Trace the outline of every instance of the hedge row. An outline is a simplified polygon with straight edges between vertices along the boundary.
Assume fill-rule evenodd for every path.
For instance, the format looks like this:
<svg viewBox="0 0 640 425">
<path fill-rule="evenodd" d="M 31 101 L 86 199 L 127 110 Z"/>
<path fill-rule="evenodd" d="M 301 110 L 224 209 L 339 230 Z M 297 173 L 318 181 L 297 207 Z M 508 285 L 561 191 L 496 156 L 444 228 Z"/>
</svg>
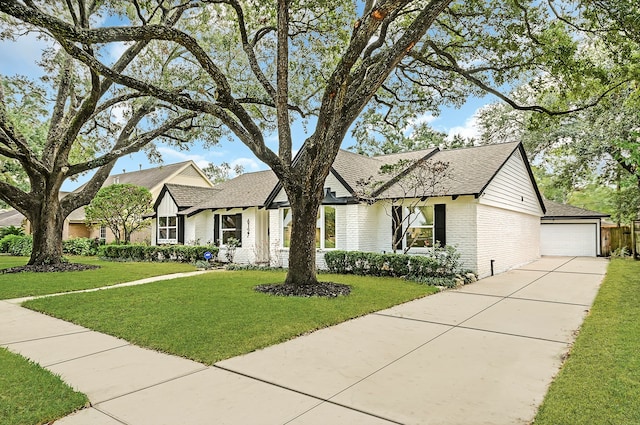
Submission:
<svg viewBox="0 0 640 425">
<path fill-rule="evenodd" d="M 193 246 L 181 245 L 159 246 L 135 245 L 104 245 L 99 248 L 99 256 L 108 260 L 135 261 L 172 261 L 192 263 L 203 260 L 205 252 L 211 252 L 213 259 L 217 259 L 218 247 L 214 246 Z"/>
<path fill-rule="evenodd" d="M 461 265 L 459 253 L 452 247 L 448 246 L 443 248 L 437 247 L 432 250 L 429 255 L 384 254 L 367 252 L 351 251 L 329 251 L 325 253 L 325 260 L 328 270 L 333 273 L 394 277 L 400 277 L 415 281 L 443 286 L 454 286 L 458 280 L 466 280 Z"/>
<path fill-rule="evenodd" d="M 0 239 L 0 253 L 7 253 L 11 255 L 18 256 L 30 256 L 32 248 L 32 237 L 29 235 L 24 235 L 10 234 Z"/>
<path fill-rule="evenodd" d="M 30 256 L 33 244 L 33 240 L 31 235 L 20 235 L 10 234 L 0 240 L 0 252 L 18 256 Z M 87 238 L 75 238 L 63 241 L 63 254 L 89 256 L 95 256 L 98 252 L 98 248 L 100 244 L 99 240 Z"/>
</svg>

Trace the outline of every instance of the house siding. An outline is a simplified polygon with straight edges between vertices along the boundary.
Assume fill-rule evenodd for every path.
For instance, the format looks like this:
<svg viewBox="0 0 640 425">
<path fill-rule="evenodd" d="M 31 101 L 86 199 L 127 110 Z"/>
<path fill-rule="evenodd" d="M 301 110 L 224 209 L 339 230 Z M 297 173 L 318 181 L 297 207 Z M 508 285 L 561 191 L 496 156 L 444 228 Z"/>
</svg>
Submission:
<svg viewBox="0 0 640 425">
<path fill-rule="evenodd" d="M 209 210 L 203 211 L 190 217 L 185 217 L 185 245 L 204 245 L 213 243 L 213 227 L 214 223 L 213 218 L 213 213 Z"/>
<path fill-rule="evenodd" d="M 332 172 L 327 177 L 324 184 L 324 188 L 330 188 L 332 192 L 335 192 L 335 197 L 348 197 L 353 196 L 336 177 Z"/>
<path fill-rule="evenodd" d="M 478 219 L 477 215 L 478 201 L 472 196 L 464 196 L 454 200 L 443 198 L 434 201 L 434 203 L 445 203 L 446 207 L 446 234 L 447 244 L 453 246 L 461 255 L 460 259 L 464 268 L 477 271 L 478 259 Z"/>
<path fill-rule="evenodd" d="M 344 243 L 337 246 L 338 249 L 351 251 L 352 250 L 375 252 L 381 251 L 380 243 L 379 212 L 379 208 L 377 205 L 369 206 L 361 204 L 352 204 L 344 206 L 344 219 L 336 223 L 341 232 L 345 233 L 345 239 Z"/>
<path fill-rule="evenodd" d="M 157 217 L 176 216 L 178 211 L 178 207 L 168 193 L 166 193 L 158 206 L 157 211 Z M 155 245 L 159 242 L 157 238 L 158 234 L 157 219 L 154 219 L 151 228 L 152 237 L 151 238 L 153 244 Z"/>
<path fill-rule="evenodd" d="M 495 274 L 500 273 L 527 263 L 539 258 L 540 224 L 540 216 L 479 204 L 477 208 L 477 223 L 478 235 L 476 271 L 481 278 L 491 275 L 491 259 L 495 260 L 493 265 Z"/>
<path fill-rule="evenodd" d="M 486 205 L 494 206 L 531 214 L 536 214 L 539 218 L 543 213 L 539 202 L 538 197 L 528 173 L 526 165 L 520 152 L 516 150 L 485 189 L 480 198 L 480 203 Z"/>
<path fill-rule="evenodd" d="M 212 187 L 212 185 L 191 165 L 179 173 L 164 183 L 167 183 L 184 185 L 200 187 Z"/>
</svg>

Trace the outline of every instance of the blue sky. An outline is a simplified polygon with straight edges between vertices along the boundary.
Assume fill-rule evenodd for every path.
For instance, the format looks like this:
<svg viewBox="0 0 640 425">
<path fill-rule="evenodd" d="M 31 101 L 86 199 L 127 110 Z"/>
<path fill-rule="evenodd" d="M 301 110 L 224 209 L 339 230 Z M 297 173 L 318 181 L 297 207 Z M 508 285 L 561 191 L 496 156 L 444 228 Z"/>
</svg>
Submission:
<svg viewBox="0 0 640 425">
<path fill-rule="evenodd" d="M 218 145 L 211 148 L 203 148 L 202 144 L 196 143 L 188 150 L 179 150 L 174 147 L 163 145 L 158 146 L 165 164 L 169 164 L 188 160 L 192 160 L 202 168 L 209 163 L 219 164 L 226 162 L 233 166 L 239 164 L 243 166 L 246 172 L 264 170 L 268 168 L 265 164 L 258 160 L 246 146 L 239 141 L 221 140 Z M 0 41 L 0 74 L 7 76 L 17 75 L 24 75 L 33 77 L 42 75 L 42 70 L 37 66 L 37 62 L 41 55 L 44 44 L 33 35 L 19 37 L 18 42 Z M 444 108 L 439 116 L 435 117 L 428 115 L 417 118 L 429 122 L 434 129 L 453 135 L 458 134 L 467 137 L 472 137 L 477 134 L 475 126 L 474 113 L 483 106 L 496 100 L 491 95 L 483 98 L 471 98 L 460 108 Z M 128 172 L 158 166 L 150 162 L 144 153 L 138 152 L 124 157 L 118 160 L 112 173 Z M 293 125 L 294 149 L 298 149 L 307 136 L 301 126 Z M 76 188 L 87 180 L 89 176 L 82 176 L 75 181 L 67 180 L 63 186 L 63 190 L 70 191 Z M 343 144 L 343 149 L 353 145 L 353 141 L 348 135 Z M 277 146 L 275 140 L 269 146 L 275 150 Z"/>
</svg>

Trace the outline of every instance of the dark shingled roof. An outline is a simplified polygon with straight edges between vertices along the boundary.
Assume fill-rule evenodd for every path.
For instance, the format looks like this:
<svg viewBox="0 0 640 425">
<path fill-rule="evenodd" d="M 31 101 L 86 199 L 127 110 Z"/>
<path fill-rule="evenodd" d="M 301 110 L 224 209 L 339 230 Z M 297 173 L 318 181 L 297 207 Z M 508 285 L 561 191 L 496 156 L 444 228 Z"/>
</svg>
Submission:
<svg viewBox="0 0 640 425">
<path fill-rule="evenodd" d="M 567 204 L 563 204 L 544 199 L 544 203 L 547 209 L 546 213 L 543 219 L 562 218 L 603 218 L 608 217 L 611 215 L 585 209 Z"/>
<path fill-rule="evenodd" d="M 179 171 L 193 161 L 185 161 L 179 163 L 162 165 L 152 168 L 118 174 L 111 174 L 104 182 L 103 187 L 113 184 L 117 182 L 120 184 L 133 184 L 144 187 L 150 190 Z M 77 192 L 83 189 L 85 185 L 83 185 L 74 191 Z"/>
<path fill-rule="evenodd" d="M 355 190 L 358 185 L 358 181 L 367 180 L 370 176 L 375 181 L 389 180 L 389 176 L 380 174 L 380 170 L 382 166 L 396 163 L 401 160 L 415 161 L 425 157 L 437 150 L 437 148 L 431 148 L 431 149 L 402 153 L 371 157 L 366 156 L 344 150 L 340 150 L 332 166 L 333 171 L 349 186 L 348 189 Z"/>
<path fill-rule="evenodd" d="M 482 192 L 505 163 L 519 146 L 518 142 L 466 148 L 437 151 L 427 161 L 439 161 L 448 165 L 445 178 L 428 193 L 424 193 L 423 196 L 478 195 Z M 401 197 L 405 194 L 401 187 L 401 183 L 396 183 L 381 193 L 378 197 L 387 198 Z"/>
<path fill-rule="evenodd" d="M 273 188 L 277 183 L 277 178 L 271 170 L 257 172 L 245 173 L 233 179 L 220 183 L 213 188 L 209 189 L 209 197 L 206 192 L 202 192 L 203 197 L 197 202 L 191 204 L 189 208 L 180 213 L 188 215 L 202 210 L 211 209 L 255 207 L 262 207 Z"/>
<path fill-rule="evenodd" d="M 191 207 L 205 202 L 209 199 L 215 196 L 219 189 L 175 184 L 165 184 L 166 188 L 179 208 Z"/>
<path fill-rule="evenodd" d="M 518 142 L 507 143 L 458 149 L 444 150 L 434 148 L 418 151 L 370 157 L 343 150 L 339 151 L 332 167 L 332 171 L 336 177 L 344 183 L 354 196 L 358 190 L 358 181 L 365 181 L 371 178 L 374 183 L 382 184 L 378 190 L 372 194 L 378 199 L 400 198 L 407 195 L 402 186 L 402 177 L 381 174 L 380 170 L 383 165 L 392 165 L 401 160 L 416 161 L 424 158 L 428 161 L 447 163 L 446 176 L 439 184 L 419 195 L 424 196 L 447 196 L 480 195 L 516 150 L 520 150 L 525 157 L 524 151 Z M 279 183 L 270 194 L 268 202 L 272 202 L 282 187 Z M 407 169 L 403 175 L 408 176 L 412 171 Z"/>
<path fill-rule="evenodd" d="M 428 196 L 445 196 L 480 195 L 512 155 L 518 150 L 525 156 L 521 144 L 517 142 L 449 150 L 441 150 L 434 148 L 419 151 L 373 157 L 369 157 L 343 150 L 339 151 L 332 167 L 332 173 L 355 195 L 359 181 L 371 178 L 376 182 L 387 183 L 375 197 L 379 199 L 404 197 L 408 195 L 403 191 L 401 182 L 404 177 L 415 171 L 407 170 L 399 176 L 390 176 L 379 173 L 382 166 L 394 164 L 401 160 L 417 161 L 426 158 L 427 161 L 439 161 L 448 165 L 445 178 L 438 187 L 430 188 L 424 193 L 411 195 Z M 190 215 L 199 211 L 209 209 L 264 207 L 271 203 L 282 187 L 272 170 L 243 174 L 235 178 L 216 185 L 213 189 L 207 189 L 176 185 L 165 185 L 182 210 L 181 214 Z"/>
</svg>

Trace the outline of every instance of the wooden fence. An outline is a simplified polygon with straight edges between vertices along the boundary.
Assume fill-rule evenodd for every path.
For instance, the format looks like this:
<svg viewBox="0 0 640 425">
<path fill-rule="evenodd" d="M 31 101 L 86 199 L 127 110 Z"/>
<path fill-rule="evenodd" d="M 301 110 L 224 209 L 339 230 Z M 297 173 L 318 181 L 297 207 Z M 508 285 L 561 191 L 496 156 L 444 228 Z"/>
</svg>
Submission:
<svg viewBox="0 0 640 425">
<path fill-rule="evenodd" d="M 621 226 L 619 227 L 603 227 L 601 230 L 602 256 L 610 256 L 613 251 L 623 248 L 627 248 L 628 252 L 631 253 L 633 247 L 632 243 L 631 226 Z"/>
</svg>

